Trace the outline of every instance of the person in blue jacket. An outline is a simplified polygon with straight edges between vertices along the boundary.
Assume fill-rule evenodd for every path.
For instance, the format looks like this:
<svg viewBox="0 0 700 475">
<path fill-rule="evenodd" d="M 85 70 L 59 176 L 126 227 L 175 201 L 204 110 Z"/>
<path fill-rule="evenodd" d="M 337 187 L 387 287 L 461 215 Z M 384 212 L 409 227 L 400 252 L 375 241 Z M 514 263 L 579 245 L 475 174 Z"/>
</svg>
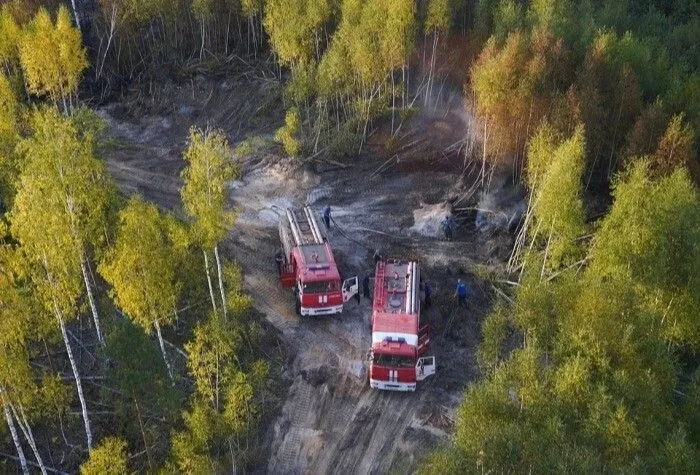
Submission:
<svg viewBox="0 0 700 475">
<path fill-rule="evenodd" d="M 467 284 L 460 279 L 459 278 L 457 282 L 455 296 L 457 297 L 459 306 L 466 306 L 467 290 Z"/>
<path fill-rule="evenodd" d="M 446 240 L 452 241 L 455 232 L 456 224 L 452 218 L 448 214 L 442 222 L 441 222 Z"/>
</svg>

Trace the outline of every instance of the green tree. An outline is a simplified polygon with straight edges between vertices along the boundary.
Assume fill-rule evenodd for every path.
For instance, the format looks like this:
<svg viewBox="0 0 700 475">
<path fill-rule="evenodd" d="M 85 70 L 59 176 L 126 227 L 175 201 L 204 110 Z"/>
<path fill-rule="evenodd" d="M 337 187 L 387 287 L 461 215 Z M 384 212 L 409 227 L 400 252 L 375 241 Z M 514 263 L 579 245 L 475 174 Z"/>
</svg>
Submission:
<svg viewBox="0 0 700 475">
<path fill-rule="evenodd" d="M 615 171 L 618 154 L 623 149 L 624 139 L 642 108 L 642 98 L 638 75 L 626 60 L 617 53 L 617 46 L 620 41 L 615 34 L 608 31 L 601 31 L 591 42 L 585 54 L 575 86 L 580 112 L 580 118 L 585 126 L 589 148 L 591 175 L 597 171 L 607 179 Z"/>
<path fill-rule="evenodd" d="M 89 459 L 81 465 L 80 470 L 81 475 L 124 475 L 128 473 L 127 466 L 127 456 L 126 452 L 127 444 L 124 440 L 116 437 L 107 437 L 95 448 L 90 451 Z"/>
<path fill-rule="evenodd" d="M 201 471 L 203 467 L 212 467 L 228 453 L 234 469 L 245 464 L 250 454 L 251 444 L 257 428 L 261 412 L 268 394 L 269 366 L 264 360 L 255 359 L 257 343 L 259 339 L 259 327 L 249 318 L 252 305 L 251 299 L 242 293 L 242 277 L 238 267 L 227 264 L 224 268 L 225 279 L 229 284 L 227 300 L 229 308 L 229 318 L 225 321 L 220 312 L 211 312 L 206 321 L 196 326 L 192 340 L 184 345 L 188 358 L 188 369 L 195 385 L 195 393 L 191 407 L 184 415 L 185 428 L 173 436 L 173 458 L 180 470 L 190 473 Z"/>
<path fill-rule="evenodd" d="M 265 5 L 265 16 L 264 21 L 265 29 L 268 34 L 272 48 L 276 53 L 281 64 L 290 66 L 294 69 L 298 65 L 308 64 L 314 59 L 319 60 L 320 56 L 323 26 L 328 22 L 333 11 L 333 5 L 331 0 L 268 0 Z"/>
<path fill-rule="evenodd" d="M 687 430 L 697 418 L 692 415 L 698 406 L 697 375 L 689 382 L 679 358 L 690 347 L 694 352 L 700 339 L 695 317 L 700 287 L 692 269 L 697 268 L 700 245 L 697 191 L 682 168 L 665 177 L 651 179 L 648 161 L 640 160 L 615 182 L 613 207 L 595 232 L 586 267 L 562 269 L 555 279 L 540 280 L 544 249 L 534 258 L 526 259 L 524 274 L 507 314 L 524 343 L 491 371 L 485 380 L 470 386 L 458 411 L 453 445 L 430 457 L 420 469 L 425 473 L 500 472 L 529 471 L 597 473 L 603 471 L 638 472 L 647 469 L 691 471 L 697 470 L 698 433 Z M 490 362 L 497 358 L 504 310 L 499 306 L 485 328 L 485 348 L 479 348 L 480 357 Z M 558 139 L 542 128 L 529 146 L 534 154 L 557 147 Z M 544 167 L 552 166 L 557 152 L 532 159 L 529 180 Z"/>
<path fill-rule="evenodd" d="M 103 197 L 109 189 L 102 164 L 94 158 L 90 133 L 80 137 L 70 119 L 62 117 L 54 110 L 46 109 L 33 114 L 33 136 L 22 141 L 18 147 L 24 159 L 24 163 L 14 204 L 9 216 L 12 236 L 18 240 L 27 259 L 32 265 L 32 277 L 44 310 L 56 318 L 71 365 L 81 406 L 89 449 L 92 445 L 92 434 L 79 371 L 70 345 L 66 323 L 78 314 L 78 299 L 86 287 L 90 298 L 89 283 L 85 269 L 85 247 L 103 210 L 100 204 L 109 201 Z M 101 340 L 97 313 L 93 312 L 98 338 Z"/>
<path fill-rule="evenodd" d="M 200 38 L 201 44 L 199 56 L 200 61 L 202 60 L 205 48 L 206 28 L 207 23 L 212 20 L 214 13 L 212 0 L 192 0 L 192 11 L 200 26 Z"/>
<path fill-rule="evenodd" d="M 20 28 L 15 19 L 8 4 L 5 4 L 0 7 L 0 62 L 7 68 L 18 62 L 19 54 Z"/>
<path fill-rule="evenodd" d="M 181 472 L 189 474 L 196 474 L 211 473 L 216 471 L 217 465 L 209 453 L 211 442 L 215 435 L 215 425 L 211 407 L 204 403 L 195 399 L 193 408 L 183 414 L 185 430 L 174 433 L 171 441 L 172 447 L 172 453 L 177 469 Z"/>
<path fill-rule="evenodd" d="M 545 123 L 531 140 L 528 149 L 527 178 L 531 193 L 531 210 L 532 222 L 527 225 L 533 240 L 538 239 L 546 241 L 543 269 L 547 267 L 554 270 L 563 264 L 568 264 L 580 257 L 580 252 L 575 240 L 584 233 L 584 211 L 582 195 L 582 179 L 585 163 L 585 142 L 583 128 L 579 127 L 570 139 L 558 142 L 552 129 Z"/>
<path fill-rule="evenodd" d="M 138 325 L 148 332 L 155 328 L 163 358 L 165 362 L 171 379 L 173 379 L 173 372 L 165 348 L 161 327 L 171 323 L 181 286 L 175 279 L 177 260 L 174 255 L 172 240 L 167 222 L 154 205 L 145 203 L 139 196 L 131 198 L 126 206 L 119 214 L 119 226 L 113 246 L 106 254 L 98 269 L 107 282 L 113 286 L 112 294 L 118 307 Z"/>
<path fill-rule="evenodd" d="M 428 3 L 424 27 L 426 35 L 433 34 L 432 52 L 430 62 L 430 67 L 428 75 L 428 85 L 426 88 L 426 105 L 431 94 L 438 41 L 440 35 L 448 35 L 453 22 L 454 10 L 453 2 L 450 0 L 430 0 Z"/>
<path fill-rule="evenodd" d="M 662 334 L 671 341 L 696 347 L 700 344 L 700 325 L 696 316 L 696 310 L 700 304 L 700 280 L 696 271 L 700 263 L 700 211 L 697 205 L 698 195 L 687 174 L 682 168 L 654 182 L 650 177 L 650 164 L 642 159 L 635 164 L 622 180 L 617 181 L 613 194 L 616 201 L 596 234 L 591 254 L 591 267 L 601 275 L 629 279 L 631 284 L 640 286 L 640 294 L 660 323 Z"/>
<path fill-rule="evenodd" d="M 4 74 L 0 73 L 0 210 L 6 210 L 11 207 L 15 189 L 15 185 L 19 172 L 19 165 L 15 149 L 20 138 L 19 130 L 21 106 L 15 95 L 9 80 Z"/>
<path fill-rule="evenodd" d="M 111 362 L 107 376 L 126 397 L 126 401 L 120 398 L 116 404 L 119 421 L 123 426 L 116 429 L 133 443 L 140 438 L 147 457 L 149 470 L 157 469 L 157 459 L 154 448 L 160 438 L 167 436 L 167 432 L 162 429 L 173 416 L 177 407 L 177 400 L 180 396 L 169 384 L 167 369 L 157 350 L 141 327 L 133 324 L 129 320 L 119 323 L 108 337 L 107 354 Z M 157 426 L 145 419 L 147 414 L 161 418 L 163 422 Z"/>
<path fill-rule="evenodd" d="M 240 7 L 243 14 L 248 20 L 248 52 L 250 52 L 250 41 L 251 35 L 254 48 L 254 54 L 257 55 L 258 47 L 262 45 L 263 40 L 262 29 L 262 18 L 265 11 L 266 4 L 266 0 L 241 0 Z M 257 33 L 256 19 L 260 28 L 260 34 Z"/>
<path fill-rule="evenodd" d="M 524 17 L 523 8 L 521 4 L 513 0 L 501 0 L 494 14 L 494 32 L 493 36 L 500 42 L 504 41 L 511 32 L 521 29 L 523 27 Z"/>
<path fill-rule="evenodd" d="M 46 473 L 24 406 L 32 403 L 38 388 L 34 381 L 35 377 L 30 367 L 28 347 L 31 338 L 40 335 L 39 326 L 34 326 L 32 320 L 33 312 L 38 311 L 28 290 L 19 283 L 20 277 L 12 270 L 17 267 L 20 254 L 6 246 L 0 249 L 0 346 L 3 350 L 0 354 L 0 403 L 3 407 L 6 421 L 14 442 L 23 472 L 28 473 L 26 460 L 17 430 L 18 425 L 30 445 L 42 473 Z"/>
<path fill-rule="evenodd" d="M 73 118 L 62 117 L 56 110 L 49 108 L 35 112 L 32 116 L 33 135 L 20 143 L 18 147 L 24 161 L 21 182 L 21 200 L 18 192 L 18 201 L 13 212 L 16 219 L 17 236 L 24 240 L 25 245 L 51 248 L 47 241 L 60 238 L 66 246 L 53 252 L 59 260 L 69 260 L 80 269 L 99 343 L 104 344 L 99 316 L 88 270 L 88 253 L 101 247 L 104 227 L 113 189 L 102 162 L 95 157 L 96 135 L 99 130 L 99 123 L 92 119 L 91 113 L 79 110 Z M 80 118 L 89 120 L 81 124 Z"/>
<path fill-rule="evenodd" d="M 233 369 L 239 365 L 236 351 L 242 335 L 235 331 L 234 326 L 223 321 L 219 318 L 218 313 L 212 313 L 205 324 L 200 324 L 195 328 L 193 340 L 185 345 L 188 356 L 188 365 L 189 373 L 193 378 L 199 395 L 210 403 L 216 411 L 220 410 L 222 397 L 221 392 L 227 384 Z"/>
<path fill-rule="evenodd" d="M 652 155 L 651 162 L 652 172 L 658 176 L 670 175 L 675 169 L 688 165 L 695 156 L 695 133 L 691 126 L 684 120 L 684 116 L 682 113 L 672 117 L 664 134 L 660 139 L 656 152 Z"/>
<path fill-rule="evenodd" d="M 285 125 L 276 131 L 275 140 L 282 144 L 286 154 L 293 157 L 298 156 L 301 150 L 299 135 L 301 131 L 301 121 L 298 109 L 290 109 L 285 116 Z"/>
<path fill-rule="evenodd" d="M 185 210 L 194 221 L 193 228 L 196 241 L 202 246 L 208 285 L 213 309 L 217 310 L 208 264 L 208 251 L 213 248 L 217 266 L 219 287 L 222 301 L 221 307 L 225 319 L 227 309 L 221 262 L 217 244 L 225 237 L 228 227 L 234 223 L 235 213 L 226 210 L 227 183 L 239 176 L 239 171 L 232 161 L 230 146 L 222 131 L 202 131 L 194 127 L 190 131 L 188 146 L 183 158 L 188 162 L 188 166 L 182 173 L 184 183 L 181 193 Z"/>
</svg>

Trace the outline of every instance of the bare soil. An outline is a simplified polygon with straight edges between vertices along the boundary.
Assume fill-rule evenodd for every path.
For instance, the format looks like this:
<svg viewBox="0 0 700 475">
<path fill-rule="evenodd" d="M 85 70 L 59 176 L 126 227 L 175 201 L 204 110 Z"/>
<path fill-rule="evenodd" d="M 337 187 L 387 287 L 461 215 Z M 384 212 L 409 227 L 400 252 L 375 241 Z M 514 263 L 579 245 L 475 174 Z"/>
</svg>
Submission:
<svg viewBox="0 0 700 475">
<path fill-rule="evenodd" d="M 462 158 L 454 153 L 434 153 L 428 158 L 409 145 L 400 152 L 396 163 L 378 173 L 376 169 L 386 161 L 378 131 L 357 160 L 348 163 L 347 169 L 323 162 L 303 162 L 269 153 L 241 160 L 242 178 L 230 185 L 231 206 L 237 209 L 240 217 L 223 245 L 226 253 L 244 267 L 246 289 L 253 297 L 256 306 L 281 334 L 289 356 L 284 372 L 288 391 L 283 404 L 263 435 L 266 457 L 255 469 L 261 473 L 401 473 L 413 471 L 420 457 L 437 444 L 446 441 L 465 387 L 479 376 L 474 350 L 480 339 L 480 323 L 490 308 L 491 286 L 477 277 L 477 263 L 499 266 L 508 251 L 508 238 L 485 237 L 474 229 L 472 215 L 462 215 L 455 242 L 415 232 L 414 209 L 443 203 L 449 208 L 465 187 Z M 279 286 L 273 256 L 280 246 L 277 231 L 278 212 L 286 206 L 310 203 L 316 210 L 330 203 L 336 225 L 328 233 L 344 277 L 371 273 L 371 256 L 376 247 L 390 257 L 419 259 L 434 288 L 434 306 L 423 314 L 433 327 L 432 353 L 438 358 L 437 375 L 425 381 L 415 393 L 377 392 L 368 387 L 365 361 L 370 340 L 370 302 L 349 302 L 341 316 L 317 318 L 296 316 L 291 292 Z M 279 84 L 261 75 L 219 81 L 201 78 L 183 86 L 173 86 L 158 95 L 158 101 L 129 98 L 122 104 L 105 107 L 100 113 L 107 119 L 110 144 L 105 154 L 108 167 L 124 194 L 137 192 L 166 209 L 181 213 L 179 171 L 185 166 L 181 158 L 190 125 L 221 127 L 234 145 L 250 133 L 269 135 L 282 121 Z M 421 119 L 413 130 L 407 126 L 401 134 L 403 144 L 417 143 L 436 152 L 449 147 L 460 127 L 449 111 L 430 120 Z M 459 275 L 469 283 L 471 292 L 467 309 L 456 307 L 453 297 L 455 280 Z"/>
</svg>

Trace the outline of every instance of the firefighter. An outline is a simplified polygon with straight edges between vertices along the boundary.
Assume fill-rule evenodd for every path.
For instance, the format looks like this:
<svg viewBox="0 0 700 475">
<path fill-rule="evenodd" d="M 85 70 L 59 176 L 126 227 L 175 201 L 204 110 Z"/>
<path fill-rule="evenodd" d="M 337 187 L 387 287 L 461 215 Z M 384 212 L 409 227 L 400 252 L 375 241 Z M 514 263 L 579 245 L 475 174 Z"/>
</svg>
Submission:
<svg viewBox="0 0 700 475">
<path fill-rule="evenodd" d="M 382 259 L 379 249 L 376 249 L 374 253 L 373 258 L 375 266 L 376 268 L 376 264 Z"/>
<path fill-rule="evenodd" d="M 364 276 L 363 281 L 363 295 L 366 299 L 370 299 L 371 298 L 370 293 L 370 285 L 369 287 L 370 278 L 369 274 L 368 274 Z"/>
<path fill-rule="evenodd" d="M 284 259 L 284 255 L 282 251 L 278 251 L 275 255 L 275 260 L 277 267 L 280 278 L 281 277 L 283 268 Z"/>
<path fill-rule="evenodd" d="M 445 236 L 446 240 L 452 241 L 456 224 L 448 214 L 441 223 Z"/>
<path fill-rule="evenodd" d="M 424 299 L 425 309 L 427 309 L 431 306 L 432 302 L 431 298 L 432 292 L 432 287 L 430 281 L 426 281 L 424 285 Z"/>
<path fill-rule="evenodd" d="M 331 209 L 329 205 L 328 205 L 323 209 L 322 216 L 323 220 L 328 231 L 330 229 L 331 213 Z"/>
<path fill-rule="evenodd" d="M 466 306 L 467 288 L 466 284 L 460 279 L 458 279 L 456 288 L 455 297 L 457 297 L 459 306 Z"/>
</svg>

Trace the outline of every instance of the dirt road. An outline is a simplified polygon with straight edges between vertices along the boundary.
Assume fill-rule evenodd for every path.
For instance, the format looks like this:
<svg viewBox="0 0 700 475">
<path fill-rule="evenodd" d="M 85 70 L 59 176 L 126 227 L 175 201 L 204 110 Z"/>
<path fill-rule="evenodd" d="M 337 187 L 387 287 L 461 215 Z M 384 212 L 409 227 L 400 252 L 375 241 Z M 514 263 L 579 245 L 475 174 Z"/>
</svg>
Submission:
<svg viewBox="0 0 700 475">
<path fill-rule="evenodd" d="M 346 169 L 323 167 L 300 167 L 294 160 L 269 158 L 244 162 L 243 177 L 230 186 L 231 205 L 239 211 L 239 218 L 223 247 L 244 268 L 246 289 L 253 297 L 256 306 L 281 333 L 292 358 L 284 373 L 290 386 L 283 406 L 265 435 L 270 460 L 257 471 L 271 473 L 364 473 L 411 472 L 420 456 L 447 437 L 451 421 L 466 384 L 478 376 L 474 351 L 479 339 L 479 323 L 485 311 L 486 292 L 471 269 L 484 258 L 478 236 L 468 225 L 459 232 L 460 241 L 449 243 L 413 232 L 415 210 L 423 204 L 439 204 L 451 190 L 458 178 L 450 171 L 415 170 L 397 165 L 389 171 L 372 176 L 380 162 L 369 154 Z M 278 285 L 273 257 L 279 246 L 277 232 L 277 212 L 287 206 L 308 203 L 319 209 L 330 203 L 337 227 L 328 232 L 344 277 L 369 273 L 372 250 L 379 247 L 386 256 L 419 258 L 424 264 L 424 272 L 434 283 L 437 305 L 426 315 L 434 328 L 433 351 L 438 361 L 438 374 L 421 385 L 416 393 L 406 394 L 373 391 L 368 388 L 365 361 L 370 339 L 369 302 L 349 302 L 342 316 L 318 318 L 296 317 L 291 293 Z M 163 207 L 179 211 L 178 174 L 184 164 L 180 158 L 190 122 L 222 126 L 234 142 L 240 136 L 241 124 L 209 121 L 211 116 L 226 118 L 222 110 L 209 111 L 205 104 L 193 119 L 192 114 L 173 113 L 168 116 L 142 114 L 139 118 L 119 117 L 110 108 L 102 111 L 116 144 L 106 154 L 108 168 L 124 193 L 138 192 Z M 472 308 L 455 314 L 449 300 L 456 275 L 465 276 L 472 286 Z M 173 99 L 188 102 L 170 108 L 176 111 L 198 106 L 198 94 L 205 98 L 209 86 L 204 84 Z"/>
</svg>

